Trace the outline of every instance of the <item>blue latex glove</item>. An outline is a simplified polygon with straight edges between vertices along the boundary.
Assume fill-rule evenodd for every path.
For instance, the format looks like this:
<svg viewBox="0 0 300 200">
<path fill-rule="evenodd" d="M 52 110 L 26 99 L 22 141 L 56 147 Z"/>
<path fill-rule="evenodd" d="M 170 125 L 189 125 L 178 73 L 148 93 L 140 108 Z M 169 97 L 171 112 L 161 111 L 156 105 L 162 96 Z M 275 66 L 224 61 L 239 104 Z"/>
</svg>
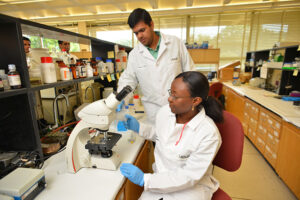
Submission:
<svg viewBox="0 0 300 200">
<path fill-rule="evenodd" d="M 120 104 L 117 106 L 116 111 L 116 112 L 120 112 L 121 111 L 123 106 L 125 103 L 125 102 L 123 99 Z"/>
<path fill-rule="evenodd" d="M 126 177 L 132 182 L 135 184 L 139 185 L 139 186 L 143 187 L 144 183 L 144 174 L 139 168 L 134 165 L 127 163 L 123 163 L 120 168 L 121 173 Z"/>
<path fill-rule="evenodd" d="M 139 133 L 140 124 L 139 123 L 134 117 L 128 114 L 125 115 L 126 120 L 125 122 L 126 128 L 134 131 L 138 133 Z"/>
</svg>

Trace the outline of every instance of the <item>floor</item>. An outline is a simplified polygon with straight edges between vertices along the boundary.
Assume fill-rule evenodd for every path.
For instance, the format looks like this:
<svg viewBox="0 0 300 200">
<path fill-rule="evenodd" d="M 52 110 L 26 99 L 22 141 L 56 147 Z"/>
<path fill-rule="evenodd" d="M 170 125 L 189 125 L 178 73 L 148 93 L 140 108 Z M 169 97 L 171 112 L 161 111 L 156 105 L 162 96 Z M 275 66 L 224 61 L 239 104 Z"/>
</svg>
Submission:
<svg viewBox="0 0 300 200">
<path fill-rule="evenodd" d="M 235 172 L 228 172 L 215 166 L 214 172 L 214 176 L 219 180 L 221 188 L 234 200 L 295 200 L 297 199 L 289 189 L 278 176 L 267 162 L 248 139 L 245 137 L 244 149 L 243 156 L 242 164 L 239 170 Z"/>
</svg>

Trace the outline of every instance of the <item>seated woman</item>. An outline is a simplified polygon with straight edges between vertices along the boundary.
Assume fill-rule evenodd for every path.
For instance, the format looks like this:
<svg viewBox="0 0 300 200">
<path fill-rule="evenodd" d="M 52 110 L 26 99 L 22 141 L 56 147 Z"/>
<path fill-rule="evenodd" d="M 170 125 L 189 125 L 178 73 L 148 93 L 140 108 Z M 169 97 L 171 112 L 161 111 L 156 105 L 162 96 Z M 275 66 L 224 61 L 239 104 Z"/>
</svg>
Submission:
<svg viewBox="0 0 300 200">
<path fill-rule="evenodd" d="M 139 199 L 165 199 L 208 200 L 219 187 L 219 183 L 212 175 L 212 162 L 221 144 L 221 138 L 217 127 L 214 122 L 220 122 L 224 119 L 221 105 L 212 97 L 208 97 L 209 85 L 207 78 L 199 72 L 190 71 L 179 74 L 172 83 L 168 98 L 169 104 L 161 108 L 156 117 L 156 128 L 139 122 L 132 116 L 126 114 L 128 128 L 135 131 L 147 139 L 155 141 L 156 145 L 154 154 L 155 158 L 155 163 L 153 166 L 154 173 L 148 173 L 144 174 L 140 169 L 131 164 L 123 163 L 120 168 L 122 174 L 134 183 L 144 187 L 144 191 Z"/>
</svg>

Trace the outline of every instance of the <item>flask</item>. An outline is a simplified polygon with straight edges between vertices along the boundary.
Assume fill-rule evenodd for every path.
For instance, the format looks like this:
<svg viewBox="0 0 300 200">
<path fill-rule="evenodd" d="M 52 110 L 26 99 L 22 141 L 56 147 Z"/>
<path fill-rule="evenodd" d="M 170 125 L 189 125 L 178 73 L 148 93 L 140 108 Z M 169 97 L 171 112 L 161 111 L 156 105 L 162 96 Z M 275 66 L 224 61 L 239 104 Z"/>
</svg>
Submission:
<svg viewBox="0 0 300 200">
<path fill-rule="evenodd" d="M 21 88 L 21 81 L 19 73 L 16 70 L 16 66 L 13 64 L 9 64 L 8 67 L 9 70 L 8 75 L 8 79 L 11 89 L 16 89 Z"/>
<path fill-rule="evenodd" d="M 10 90 L 10 85 L 9 84 L 8 77 L 5 73 L 5 71 L 6 70 L 2 69 L 0 71 L 0 77 L 1 77 L 4 88 L 4 90 Z"/>
<path fill-rule="evenodd" d="M 128 129 L 127 132 L 128 130 L 129 134 L 128 142 L 133 143 L 135 142 L 136 138 L 136 133 L 133 131 Z M 125 115 L 128 114 L 129 114 L 129 106 L 125 106 Z"/>
<path fill-rule="evenodd" d="M 52 57 L 41 57 L 41 61 L 42 65 L 41 64 L 42 74 L 42 78 L 45 84 L 46 83 L 52 83 L 57 82 L 55 66 L 52 61 Z"/>
</svg>

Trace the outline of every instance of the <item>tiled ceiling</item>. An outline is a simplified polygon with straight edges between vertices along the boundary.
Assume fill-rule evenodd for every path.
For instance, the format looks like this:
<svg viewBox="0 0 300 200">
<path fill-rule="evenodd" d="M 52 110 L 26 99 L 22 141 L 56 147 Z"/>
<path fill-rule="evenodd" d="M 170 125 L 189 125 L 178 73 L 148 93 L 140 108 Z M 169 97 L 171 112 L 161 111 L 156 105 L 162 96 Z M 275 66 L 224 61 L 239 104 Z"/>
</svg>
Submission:
<svg viewBox="0 0 300 200">
<path fill-rule="evenodd" d="M 184 15 L 205 12 L 219 12 L 241 10 L 269 9 L 276 8 L 300 7 L 300 0 L 0 0 L 0 13 L 20 18 L 27 19 L 43 23 L 75 22 L 80 21 L 91 21 L 118 18 L 127 16 L 134 9 L 138 7 L 144 8 L 151 12 L 154 15 Z"/>
</svg>

